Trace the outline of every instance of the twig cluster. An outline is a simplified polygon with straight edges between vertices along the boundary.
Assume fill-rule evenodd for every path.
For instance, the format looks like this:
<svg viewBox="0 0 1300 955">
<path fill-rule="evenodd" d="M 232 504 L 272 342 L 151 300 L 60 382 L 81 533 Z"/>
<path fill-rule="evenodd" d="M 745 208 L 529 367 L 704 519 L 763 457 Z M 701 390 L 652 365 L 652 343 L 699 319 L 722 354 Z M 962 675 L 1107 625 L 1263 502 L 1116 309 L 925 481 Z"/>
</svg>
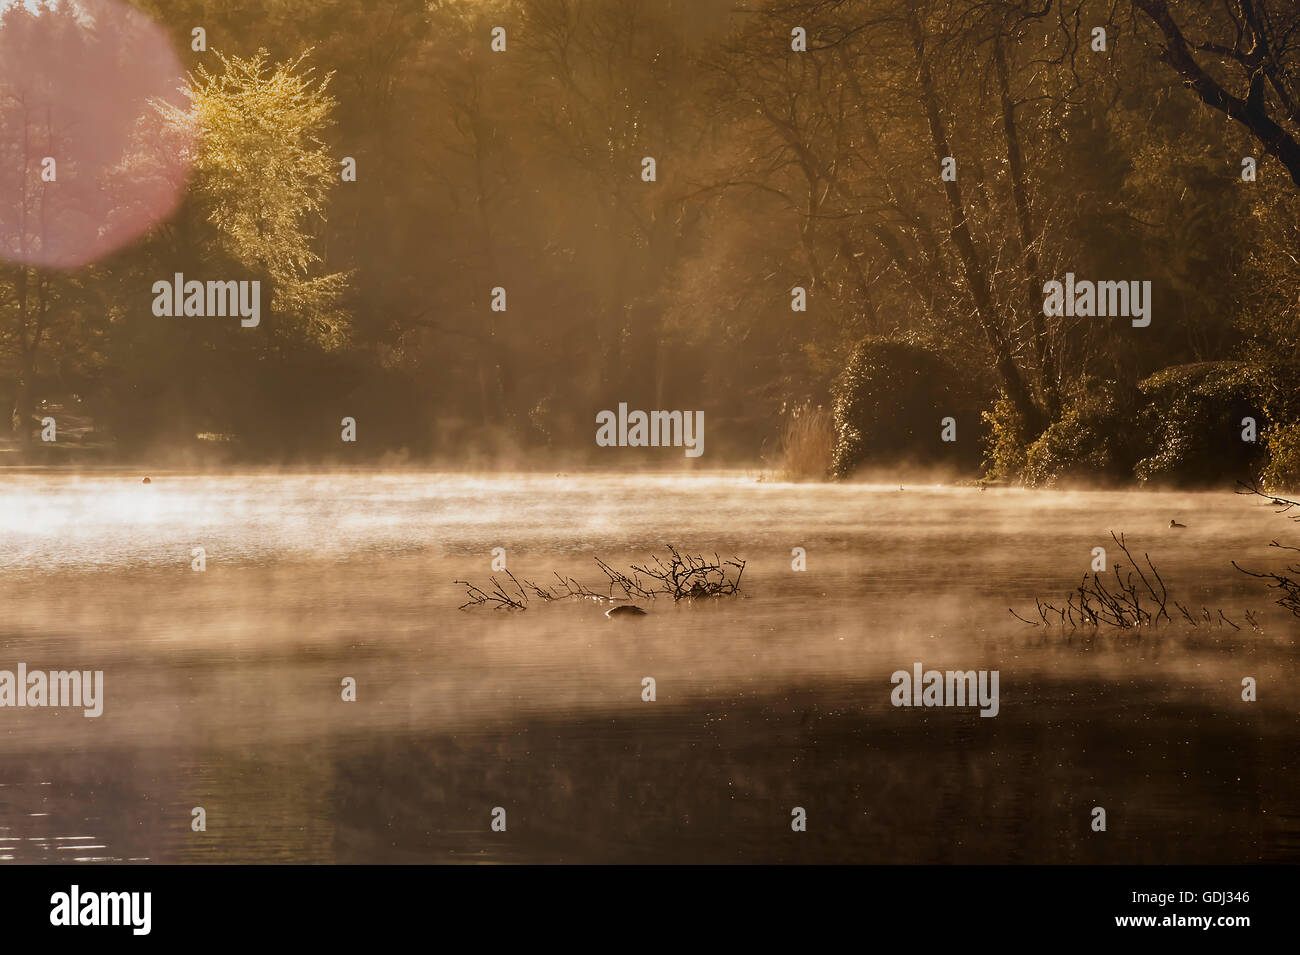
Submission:
<svg viewBox="0 0 1300 955">
<path fill-rule="evenodd" d="M 617 570 L 598 557 L 594 560 L 606 578 L 606 594 L 591 590 L 576 579 L 555 574 L 556 583 L 546 588 L 526 579 L 520 580 L 507 570 L 505 582 L 495 576 L 489 577 L 490 589 L 484 589 L 464 580 L 455 581 L 466 588 L 467 601 L 459 609 L 480 606 L 519 611 L 526 610 L 532 598 L 546 602 L 575 598 L 606 602 L 625 599 L 655 599 L 660 596 L 670 596 L 674 601 L 737 595 L 746 562 L 735 557 L 724 561 L 715 553 L 712 561 L 698 555 L 683 554 L 671 545 L 666 545 L 670 555 L 666 558 L 651 554 L 652 565 L 633 565 L 627 573 Z M 734 578 L 729 575 L 728 567 L 735 570 Z"/>
<path fill-rule="evenodd" d="M 1143 553 L 1145 572 L 1129 550 L 1124 534 L 1110 534 L 1128 562 L 1128 570 L 1122 561 L 1113 562 L 1114 581 L 1110 581 L 1098 574 L 1085 575 L 1079 586 L 1069 595 L 1064 606 L 1036 600 L 1039 621 L 1028 619 L 1009 609 L 1014 617 L 1033 626 L 1052 625 L 1099 628 L 1104 625 L 1123 630 L 1157 625 L 1161 620 L 1172 621 L 1168 606 L 1173 606 L 1186 622 L 1196 627 L 1209 623 L 1243 629 L 1220 609 L 1215 613 L 1204 607 L 1198 612 L 1169 597 L 1166 585 L 1148 555 Z M 1252 629 L 1259 632 L 1260 628 L 1254 615 L 1246 610 L 1245 616 Z"/>
<path fill-rule="evenodd" d="M 1269 581 L 1268 587 L 1281 593 L 1275 602 L 1295 615 L 1300 617 L 1300 564 L 1290 563 L 1279 572 L 1255 572 L 1241 567 L 1235 560 L 1231 563 L 1239 572 L 1255 578 Z M 1300 514 L 1288 513 L 1295 509 L 1300 509 L 1300 502 L 1266 493 L 1253 483 L 1239 482 L 1240 488 L 1236 493 L 1259 496 L 1274 505 L 1276 514 L 1285 514 L 1292 520 L 1300 522 Z M 1300 552 L 1300 547 L 1287 546 L 1274 539 L 1269 547 Z"/>
<path fill-rule="evenodd" d="M 1242 495 L 1262 497 L 1276 507 L 1275 513 L 1283 514 L 1295 509 L 1300 509 L 1300 502 L 1295 501 L 1268 493 L 1260 489 L 1256 483 L 1238 481 L 1238 489 L 1234 493 Z M 1288 514 L 1291 520 L 1300 522 L 1300 514 Z"/>
<path fill-rule="evenodd" d="M 738 592 L 745 562 L 734 557 L 724 563 L 715 552 L 712 564 L 700 556 L 684 555 L 669 545 L 670 558 L 666 561 L 652 554 L 656 566 L 633 566 L 634 575 L 643 575 L 658 582 L 658 587 L 652 589 L 652 593 L 669 595 L 675 600 L 729 596 Z M 735 580 L 728 580 L 726 567 L 736 568 Z"/>
<path fill-rule="evenodd" d="M 1216 616 L 1212 614 L 1209 609 L 1203 606 L 1199 614 L 1176 601 L 1174 605 L 1186 622 L 1197 628 L 1203 623 L 1217 623 L 1220 627 L 1225 623 L 1235 630 L 1243 629 L 1236 624 L 1219 609 Z M 1254 615 L 1249 611 L 1245 611 L 1246 619 L 1253 629 L 1258 632 L 1260 628 Z"/>
<path fill-rule="evenodd" d="M 460 610 L 472 606 L 492 605 L 493 609 L 518 610 L 525 610 L 529 601 L 523 586 L 510 572 L 505 571 L 519 597 L 509 594 L 495 575 L 490 577 L 491 591 L 486 591 L 467 581 L 459 580 L 454 582 L 466 588 L 467 603 L 460 605 Z"/>
<path fill-rule="evenodd" d="M 1076 589 L 1070 593 L 1063 607 L 1036 599 L 1039 621 L 1029 620 L 1010 609 L 1012 616 L 1034 626 L 1051 625 L 1097 627 L 1106 625 L 1122 629 L 1150 626 L 1162 619 L 1169 620 L 1167 588 L 1147 554 L 1142 554 L 1150 578 L 1130 552 L 1124 536 L 1111 533 L 1112 538 L 1129 562 L 1127 571 L 1122 561 L 1112 562 L 1113 582 L 1096 573 L 1085 575 Z"/>
</svg>

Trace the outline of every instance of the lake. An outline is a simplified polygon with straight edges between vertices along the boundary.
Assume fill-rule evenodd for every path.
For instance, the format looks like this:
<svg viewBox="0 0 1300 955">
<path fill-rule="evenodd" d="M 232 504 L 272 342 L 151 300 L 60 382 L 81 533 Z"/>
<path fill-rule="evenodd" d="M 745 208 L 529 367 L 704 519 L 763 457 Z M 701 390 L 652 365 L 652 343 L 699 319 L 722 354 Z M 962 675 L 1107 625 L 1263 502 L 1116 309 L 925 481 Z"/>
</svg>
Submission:
<svg viewBox="0 0 1300 955">
<path fill-rule="evenodd" d="M 87 719 L 78 708 L 0 707 L 0 859 L 16 862 L 519 862 L 1250 863 L 1300 860 L 1300 710 L 1295 703 L 1298 620 L 1229 563 L 1277 569 L 1287 562 L 1269 541 L 1300 545 L 1300 528 L 1258 500 L 1223 492 L 1051 491 L 943 486 L 772 483 L 748 472 L 515 474 L 388 472 L 194 474 L 145 472 L 7 470 L 0 478 L 0 668 L 102 670 L 103 715 Z M 594 601 L 532 601 L 524 612 L 468 608 L 461 579 L 486 586 L 498 547 L 514 575 L 544 583 L 555 573 L 604 589 L 596 556 L 621 569 L 666 554 L 666 546 L 746 561 L 740 596 L 709 601 L 642 600 L 647 616 L 608 618 Z M 1174 598 L 1237 623 L 1175 621 L 1137 630 L 1029 627 L 1007 611 L 1035 618 L 1034 596 L 1062 600 L 1090 568 L 1095 546 L 1121 561 L 1111 530 L 1151 557 Z M 939 670 L 998 670 L 1001 707 L 993 719 L 970 707 L 893 707 L 891 673 L 919 664 Z M 1259 699 L 1242 701 L 1242 678 L 1255 678 Z M 791 830 L 795 807 L 805 810 L 807 831 Z M 1106 831 L 1093 831 L 1094 807 L 1105 808 Z M 642 700 L 644 677 L 654 678 L 655 701 Z M 804 548 L 806 570 L 792 569 L 794 548 Z M 192 829 L 194 808 L 204 809 L 206 831 Z M 356 701 L 344 701 L 343 680 L 354 679 Z M 492 830 L 495 809 L 505 810 L 505 831 Z M 207 569 L 191 569 L 200 546 Z"/>
</svg>

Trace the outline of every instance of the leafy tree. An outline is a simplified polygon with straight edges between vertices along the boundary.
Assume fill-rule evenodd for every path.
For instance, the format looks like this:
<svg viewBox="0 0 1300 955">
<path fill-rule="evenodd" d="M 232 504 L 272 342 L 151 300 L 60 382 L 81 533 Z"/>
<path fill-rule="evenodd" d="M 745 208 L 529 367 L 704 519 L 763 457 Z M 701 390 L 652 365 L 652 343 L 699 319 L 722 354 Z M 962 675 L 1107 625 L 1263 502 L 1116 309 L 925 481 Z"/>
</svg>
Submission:
<svg viewBox="0 0 1300 955">
<path fill-rule="evenodd" d="M 162 102 L 159 109 L 174 126 L 194 128 L 199 144 L 193 159 L 196 176 L 195 193 L 216 230 L 218 251 L 254 274 L 270 280 L 275 332 L 283 337 L 294 333 L 327 349 L 339 348 L 346 340 L 347 318 L 337 306 L 348 277 L 342 272 L 314 273 L 322 258 L 316 250 L 319 226 L 324 222 L 328 195 L 340 174 L 321 137 L 336 103 L 328 93 L 329 75 L 317 81 L 307 63 L 309 50 L 287 62 L 272 65 L 265 49 L 248 58 L 217 53 L 222 70 L 216 74 L 200 65 L 184 93 L 192 104 L 187 111 Z"/>
</svg>

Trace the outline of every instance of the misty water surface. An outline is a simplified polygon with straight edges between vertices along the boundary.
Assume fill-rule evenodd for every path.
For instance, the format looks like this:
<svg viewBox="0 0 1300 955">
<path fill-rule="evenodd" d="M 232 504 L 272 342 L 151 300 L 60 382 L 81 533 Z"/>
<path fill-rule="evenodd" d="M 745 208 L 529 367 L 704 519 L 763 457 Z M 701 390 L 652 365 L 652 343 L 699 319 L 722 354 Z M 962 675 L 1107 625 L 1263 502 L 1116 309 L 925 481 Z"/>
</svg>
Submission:
<svg viewBox="0 0 1300 955">
<path fill-rule="evenodd" d="M 0 859 L 12 861 L 557 861 L 1258 862 L 1300 857 L 1296 621 L 1228 562 L 1280 567 L 1271 539 L 1300 543 L 1300 528 L 1256 501 L 1226 492 L 1038 492 L 954 487 L 778 484 L 742 472 L 693 475 L 222 474 L 101 473 L 15 472 L 0 478 L 0 668 L 104 670 L 104 716 L 87 720 L 79 710 L 0 709 Z M 458 578 L 486 584 L 494 547 L 505 547 L 513 573 L 543 583 L 554 571 L 600 585 L 595 555 L 621 568 L 667 545 L 747 560 L 741 598 L 702 604 L 645 603 L 648 617 L 611 621 L 592 602 L 536 603 L 524 613 L 466 610 Z M 1224 611 L 1241 626 L 1167 624 L 1143 633 L 1047 631 L 1015 621 L 1008 606 L 1032 616 L 1033 596 L 1062 597 L 1087 571 L 1094 546 L 1121 560 L 1110 530 L 1151 555 L 1175 599 Z M 990 720 L 973 709 L 892 708 L 889 675 L 920 661 L 929 669 L 999 669 L 1002 711 Z M 1242 676 L 1259 681 L 1258 702 L 1240 701 Z M 807 809 L 808 832 L 790 831 L 792 807 Z M 1107 808 L 1108 831 L 1090 831 L 1092 807 Z M 356 678 L 358 702 L 340 700 L 340 680 Z M 507 809 L 507 832 L 489 830 L 495 806 Z M 791 570 L 792 548 L 807 550 L 807 572 Z M 195 806 L 207 810 L 207 832 L 190 830 Z M 641 701 L 644 676 L 657 680 L 657 701 Z M 193 548 L 206 549 L 207 572 L 191 571 Z"/>
</svg>

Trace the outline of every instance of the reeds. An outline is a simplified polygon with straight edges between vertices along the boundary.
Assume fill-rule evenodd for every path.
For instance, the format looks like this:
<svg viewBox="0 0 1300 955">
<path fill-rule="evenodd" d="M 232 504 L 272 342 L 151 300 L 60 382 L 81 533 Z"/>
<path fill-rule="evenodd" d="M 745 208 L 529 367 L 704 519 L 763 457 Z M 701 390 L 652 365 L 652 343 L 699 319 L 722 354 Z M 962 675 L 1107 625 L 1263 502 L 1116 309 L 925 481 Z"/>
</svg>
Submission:
<svg viewBox="0 0 1300 955">
<path fill-rule="evenodd" d="M 835 437 L 832 413 L 820 405 L 814 407 L 808 400 L 789 408 L 785 414 L 780 437 L 779 468 L 781 477 L 786 480 L 825 479 L 832 463 Z"/>
</svg>

